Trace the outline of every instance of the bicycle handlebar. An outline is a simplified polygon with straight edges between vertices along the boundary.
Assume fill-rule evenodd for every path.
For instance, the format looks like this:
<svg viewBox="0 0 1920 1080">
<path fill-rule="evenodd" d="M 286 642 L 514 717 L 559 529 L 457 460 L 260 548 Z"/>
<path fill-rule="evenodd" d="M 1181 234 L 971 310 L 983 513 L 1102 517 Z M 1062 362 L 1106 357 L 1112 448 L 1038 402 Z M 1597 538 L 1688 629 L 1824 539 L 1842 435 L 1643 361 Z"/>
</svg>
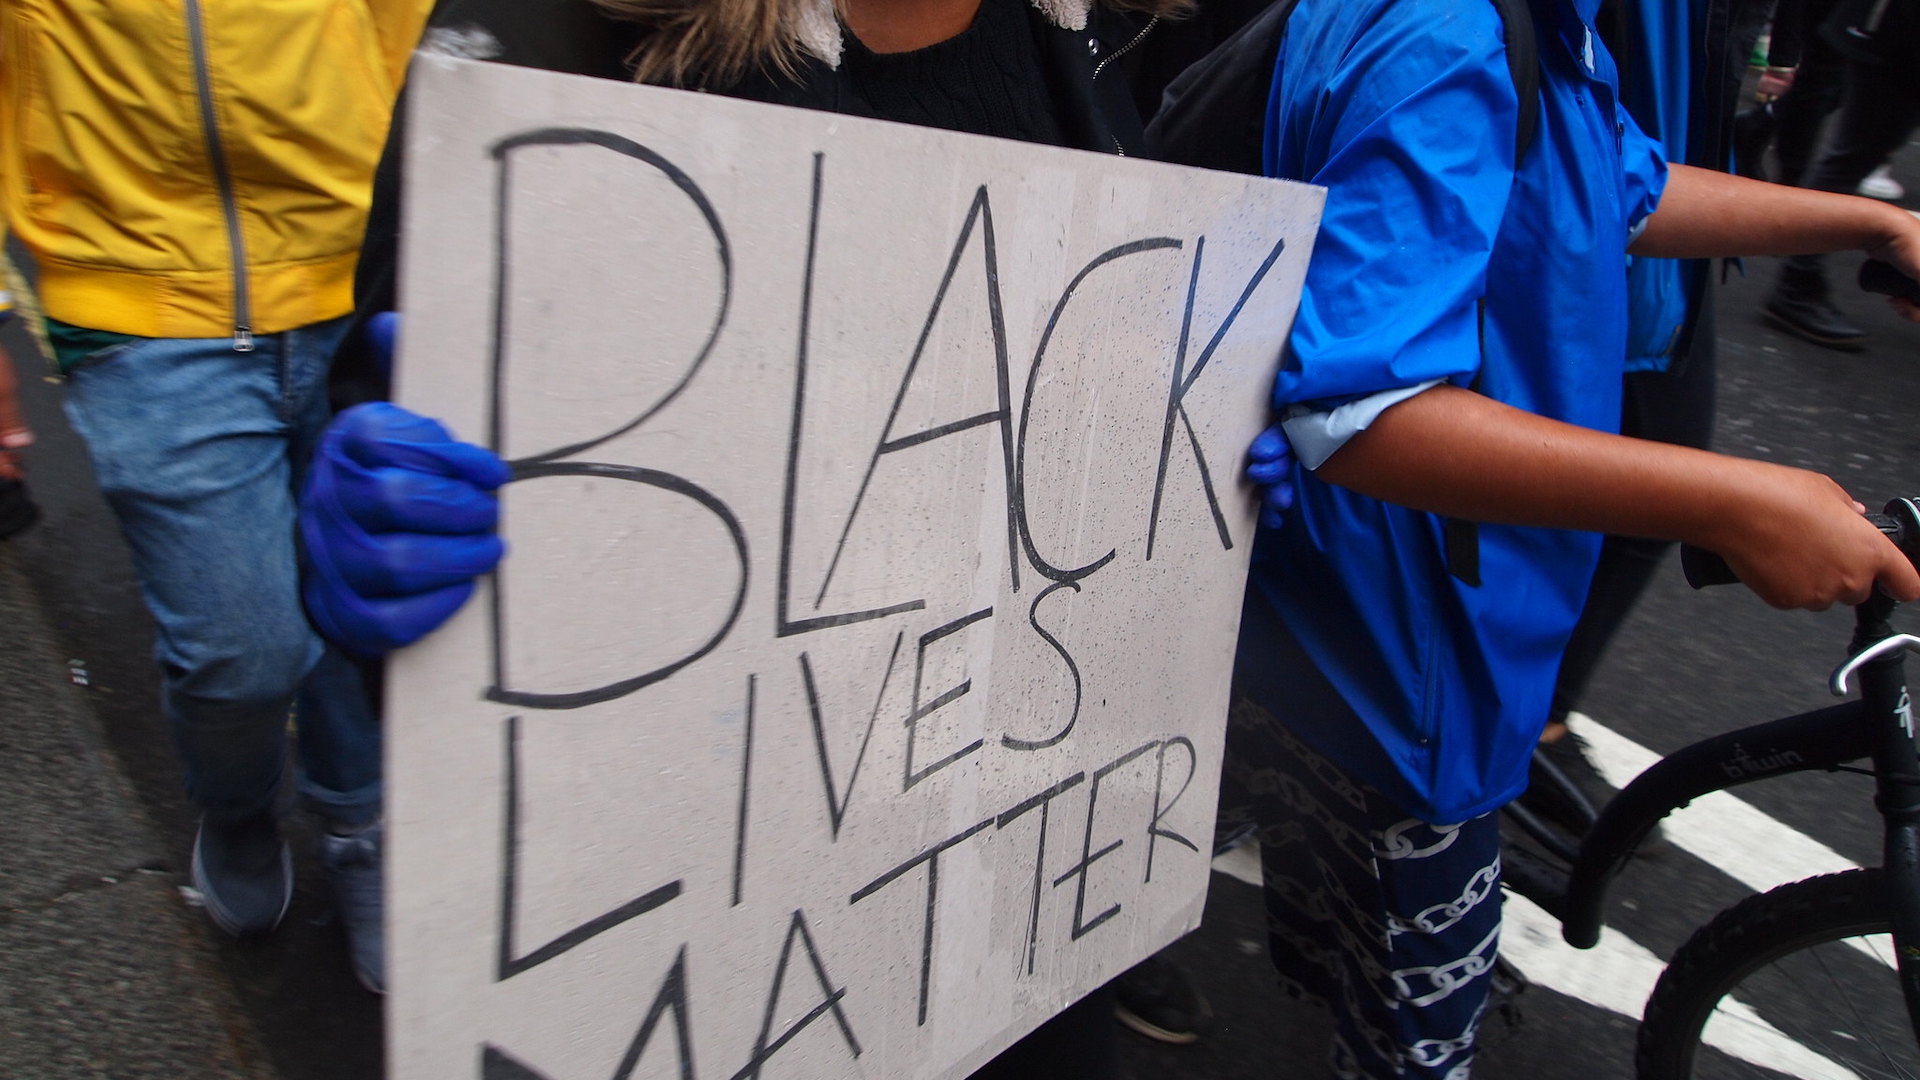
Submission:
<svg viewBox="0 0 1920 1080">
<path fill-rule="evenodd" d="M 1880 260 L 1870 259 L 1862 264 L 1858 277 L 1859 287 L 1865 291 L 1901 298 L 1920 305 L 1920 282 L 1906 275 L 1888 263 Z"/>
<path fill-rule="evenodd" d="M 1870 514 L 1866 515 L 1916 566 L 1920 566 L 1920 498 L 1899 498 L 1888 502 L 1882 515 Z M 1683 545 L 1681 555 L 1682 569 L 1688 584 L 1697 589 L 1718 585 L 1735 584 L 1740 580 L 1723 558 L 1717 554 L 1691 545 Z"/>
</svg>

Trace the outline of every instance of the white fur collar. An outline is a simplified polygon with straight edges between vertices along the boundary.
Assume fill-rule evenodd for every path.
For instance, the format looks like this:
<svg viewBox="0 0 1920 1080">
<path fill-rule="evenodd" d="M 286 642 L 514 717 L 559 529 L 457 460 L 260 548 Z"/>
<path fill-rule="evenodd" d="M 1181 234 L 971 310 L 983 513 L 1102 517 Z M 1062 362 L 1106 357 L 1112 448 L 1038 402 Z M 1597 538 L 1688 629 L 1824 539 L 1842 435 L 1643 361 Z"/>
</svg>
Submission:
<svg viewBox="0 0 1920 1080">
<path fill-rule="evenodd" d="M 843 46 L 839 22 L 835 12 L 834 0 L 814 0 L 807 7 L 802 17 L 800 34 L 803 47 L 810 53 L 834 67 L 838 66 Z M 1029 0 L 1057 26 L 1076 31 L 1085 29 L 1094 0 Z"/>
</svg>

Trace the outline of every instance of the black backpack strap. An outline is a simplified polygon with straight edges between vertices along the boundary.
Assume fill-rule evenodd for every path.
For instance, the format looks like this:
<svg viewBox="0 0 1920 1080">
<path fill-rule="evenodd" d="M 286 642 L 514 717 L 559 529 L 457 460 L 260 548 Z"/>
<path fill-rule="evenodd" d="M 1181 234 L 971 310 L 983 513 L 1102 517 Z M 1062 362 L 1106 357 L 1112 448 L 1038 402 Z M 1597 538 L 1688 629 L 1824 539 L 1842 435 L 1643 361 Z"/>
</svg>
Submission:
<svg viewBox="0 0 1920 1080">
<path fill-rule="evenodd" d="M 1533 18 L 1527 0 L 1492 0 L 1506 28 L 1506 50 L 1510 74 L 1518 96 L 1519 108 L 1516 138 L 1516 163 L 1532 145 L 1537 132 L 1540 112 L 1540 72 L 1538 43 Z"/>
<path fill-rule="evenodd" d="M 1268 99 L 1284 31 L 1297 0 L 1278 0 L 1169 83 L 1159 109 L 1145 131 L 1149 155 L 1157 159 L 1212 169 L 1255 175 L 1262 174 Z"/>
<path fill-rule="evenodd" d="M 1157 159 L 1225 171 L 1258 175 L 1262 172 L 1268 98 L 1280 43 L 1297 0 L 1278 0 L 1167 85 L 1160 107 L 1146 130 L 1149 154 Z M 1508 63 L 1519 101 L 1516 141 L 1516 162 L 1532 144 L 1538 128 L 1540 75 L 1537 36 L 1527 0 L 1491 0 L 1505 25 Z"/>
</svg>

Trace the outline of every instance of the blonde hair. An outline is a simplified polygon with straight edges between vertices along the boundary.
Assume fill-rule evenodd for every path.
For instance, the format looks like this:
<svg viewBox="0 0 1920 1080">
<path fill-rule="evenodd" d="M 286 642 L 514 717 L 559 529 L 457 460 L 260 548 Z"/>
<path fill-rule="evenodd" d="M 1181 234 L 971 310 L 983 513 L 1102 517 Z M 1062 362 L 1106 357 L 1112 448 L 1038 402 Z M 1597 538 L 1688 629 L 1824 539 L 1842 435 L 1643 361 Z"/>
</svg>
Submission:
<svg viewBox="0 0 1920 1080">
<path fill-rule="evenodd" d="M 723 86 L 756 71 L 772 71 L 791 76 L 798 71 L 809 16 L 818 11 L 809 0 L 592 0 L 611 17 L 640 24 L 648 30 L 629 58 L 637 81 L 677 86 Z M 1193 0 L 1094 0 L 1105 7 L 1164 17 L 1177 17 L 1190 11 Z"/>
</svg>

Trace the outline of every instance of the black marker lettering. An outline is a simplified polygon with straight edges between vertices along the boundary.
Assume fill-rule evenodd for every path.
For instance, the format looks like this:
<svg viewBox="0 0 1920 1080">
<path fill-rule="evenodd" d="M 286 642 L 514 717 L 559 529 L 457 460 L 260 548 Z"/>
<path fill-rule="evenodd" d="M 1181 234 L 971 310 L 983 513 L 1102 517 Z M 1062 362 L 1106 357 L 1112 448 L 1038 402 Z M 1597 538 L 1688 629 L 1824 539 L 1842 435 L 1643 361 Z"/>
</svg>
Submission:
<svg viewBox="0 0 1920 1080">
<path fill-rule="evenodd" d="M 521 793 L 520 786 L 519 717 L 510 717 L 505 724 L 505 786 L 500 916 L 497 937 L 496 982 L 505 981 L 550 960 L 616 926 L 655 909 L 681 895 L 682 882 L 677 880 L 655 889 L 619 907 L 578 926 L 524 956 L 516 955 L 515 932 L 521 840 L 519 829 Z"/>
<path fill-rule="evenodd" d="M 927 888 L 924 908 L 918 1012 L 918 1025 L 924 1026 L 928 1018 L 931 961 L 939 883 L 939 855 L 993 825 L 996 819 L 988 818 L 948 838 L 888 871 L 851 895 L 849 905 L 853 905 L 874 894 L 922 863 L 928 866 Z"/>
<path fill-rule="evenodd" d="M 1071 938 L 1075 942 L 1121 912 L 1121 905 L 1116 903 L 1089 921 L 1084 918 L 1088 871 L 1094 863 L 1122 847 L 1124 841 L 1117 840 L 1094 852 L 1092 846 L 1099 786 L 1102 779 L 1161 745 L 1157 740 L 1138 747 L 1094 772 L 1089 788 L 1087 816 L 1082 855 L 1077 863 L 1052 883 L 1056 888 L 1073 878 L 1078 878 Z"/>
<path fill-rule="evenodd" d="M 490 1044 L 483 1044 L 481 1051 L 480 1070 L 481 1080 L 549 1080 L 549 1078 L 525 1065 L 504 1051 Z"/>
<path fill-rule="evenodd" d="M 776 636 L 786 637 L 925 609 L 925 600 L 916 600 L 874 609 L 797 619 L 788 618 L 799 460 L 803 429 L 811 315 L 823 180 L 824 154 L 814 154 L 812 197 L 796 353 L 794 392 L 787 453 L 776 605 Z"/>
<path fill-rule="evenodd" d="M 737 906 L 742 902 L 746 843 L 749 814 L 751 771 L 754 736 L 755 707 L 757 676 L 749 674 L 748 681 L 737 818 L 732 883 L 731 906 Z"/>
<path fill-rule="evenodd" d="M 1051 801 L 1062 793 L 1077 786 L 1087 778 L 1082 771 L 1054 785 L 999 815 L 996 820 L 997 828 L 1002 830 L 1037 806 L 1041 812 L 1039 822 L 1034 874 L 1031 891 L 1027 941 L 1025 946 L 1027 974 L 1033 974 L 1036 956 L 1040 905 L 1045 863 L 1046 845 Z"/>
<path fill-rule="evenodd" d="M 619 698 L 665 679 L 711 652 L 730 633 L 742 610 L 747 593 L 749 573 L 749 556 L 743 527 L 730 508 L 710 492 L 678 476 L 651 469 L 630 466 L 582 462 L 551 462 L 513 465 L 513 476 L 516 481 L 556 476 L 581 476 L 628 481 L 658 488 L 692 499 L 718 518 L 728 531 L 739 567 L 739 577 L 731 608 L 720 626 L 709 639 L 688 654 L 658 668 L 599 688 L 575 692 L 547 693 L 508 689 L 505 669 L 504 588 L 493 589 L 495 685 L 487 690 L 485 697 L 496 702 L 538 709 L 574 709 Z"/>
<path fill-rule="evenodd" d="M 903 792 L 940 770 L 981 749 L 984 741 L 977 739 L 916 772 L 914 766 L 914 750 L 918 723 L 934 712 L 966 695 L 971 689 L 971 678 L 943 692 L 929 702 L 922 703 L 922 682 L 927 646 L 991 616 L 993 611 L 987 608 L 969 614 L 926 633 L 919 638 L 912 697 L 912 710 L 905 721 L 908 731 L 904 768 Z"/>
<path fill-rule="evenodd" d="M 1040 603 L 1055 592 L 1064 589 L 1081 590 L 1077 581 L 1054 582 L 1036 596 L 1029 610 L 1029 623 L 1035 631 L 1063 660 L 1073 683 L 1073 703 L 1068 719 L 1062 728 L 1052 735 L 1036 740 L 1026 740 L 1003 734 L 1002 743 L 1007 748 L 1023 751 L 1033 751 L 1053 747 L 1067 738 L 1076 726 L 1082 700 L 1082 679 L 1076 662 L 1061 642 L 1038 623 L 1037 613 Z"/>
<path fill-rule="evenodd" d="M 1003 461 L 1009 492 L 1014 488 L 1016 470 L 1011 432 L 1007 423 L 1010 409 L 1009 350 L 999 286 L 996 245 L 988 189 L 983 185 L 977 190 L 893 402 L 880 441 L 873 452 L 815 601 L 816 607 L 823 601 L 881 457 L 987 424 L 1000 424 Z M 893 429 L 977 222 L 981 231 L 988 308 L 994 343 L 998 408 L 895 439 Z M 1009 567 L 1014 591 L 1020 589 L 1012 518 L 1008 522 Z"/>
<path fill-rule="evenodd" d="M 1099 255 L 1080 270 L 1061 294 L 1053 310 L 1030 365 L 1022 405 L 1012 483 L 1009 494 L 1011 512 L 1018 522 L 1018 533 L 1028 561 L 1038 573 L 1056 582 L 1076 581 L 1090 575 L 1116 558 L 1116 552 L 1111 550 L 1091 563 L 1076 569 L 1063 569 L 1052 564 L 1039 553 L 1032 537 L 1025 496 L 1027 435 L 1038 374 L 1057 326 L 1081 283 L 1097 269 L 1124 257 L 1154 250 L 1179 249 L 1181 241 L 1170 238 L 1149 238 L 1120 245 Z"/>
<path fill-rule="evenodd" d="M 490 424 L 490 448 L 499 454 L 504 446 L 504 374 L 507 359 L 506 306 L 513 289 L 508 280 L 512 152 L 531 146 L 596 146 L 644 162 L 664 174 L 695 206 L 712 232 L 720 273 L 720 295 L 714 320 L 705 341 L 679 381 L 637 417 L 607 434 L 524 458 L 519 462 L 534 463 L 565 458 L 634 430 L 672 402 L 694 378 L 709 357 L 725 325 L 731 302 L 731 254 L 725 229 L 713 204 L 689 175 L 655 151 L 629 139 L 605 131 L 571 128 L 552 128 L 526 132 L 500 140 L 490 149 L 497 163 L 492 361 L 494 386 Z"/>
<path fill-rule="evenodd" d="M 833 838 L 837 840 L 878 716 L 904 637 L 903 633 L 897 635 L 881 685 L 876 697 L 867 727 L 848 777 L 844 793 L 836 794 L 826 735 L 823 714 L 809 657 L 803 652 L 799 659 L 817 753 L 830 816 Z"/>
<path fill-rule="evenodd" d="M 1200 475 L 1203 491 L 1224 549 L 1232 549 L 1231 537 L 1212 484 L 1210 471 L 1183 401 L 1195 384 L 1228 331 L 1254 292 L 1277 261 L 1285 247 L 1284 239 L 1278 240 L 1242 291 L 1238 299 L 1206 345 L 1189 373 L 1186 367 L 1192 320 L 1206 238 L 1196 240 L 1188 293 L 1169 394 L 1150 513 L 1146 559 L 1152 560 L 1176 418 L 1182 423 Z"/>
<path fill-rule="evenodd" d="M 547 464 L 594 447 L 636 429 L 675 400 L 704 366 L 723 331 L 731 304 L 731 252 L 725 229 L 713 204 L 690 175 L 648 147 L 609 132 L 578 128 L 550 128 L 530 131 L 500 140 L 491 149 L 496 165 L 492 349 L 492 389 L 488 435 L 490 448 L 499 454 L 505 447 L 505 381 L 508 362 L 507 305 L 514 288 L 509 280 L 512 169 L 515 152 L 528 147 L 595 146 L 644 163 L 659 171 L 693 203 L 711 232 L 720 272 L 720 293 L 712 325 L 702 345 L 678 381 L 638 416 L 606 434 L 512 461 L 515 480 L 554 475 L 597 475 L 637 481 L 695 498 L 728 524 L 741 560 L 741 580 L 734 607 L 721 631 L 693 654 L 657 670 L 603 688 L 571 694 L 526 693 L 507 689 L 505 588 L 491 590 L 494 685 L 488 692 L 489 699 L 529 708 L 566 709 L 613 699 L 665 678 L 712 649 L 729 631 L 745 597 L 747 567 L 744 535 L 728 509 L 707 492 L 678 477 L 645 469 L 586 464 L 567 466 Z M 505 568 L 496 571 L 496 580 L 504 580 Z"/>
<path fill-rule="evenodd" d="M 693 1048 L 691 1035 L 687 992 L 686 949 L 683 945 L 641 1025 L 616 1069 L 613 1080 L 628 1080 L 639 1061 L 663 1013 L 669 1008 L 673 1009 L 678 1047 L 681 1080 L 694 1080 Z"/>
<path fill-rule="evenodd" d="M 840 1001 L 846 994 L 845 988 L 835 988 L 806 923 L 803 911 L 795 910 L 779 958 L 752 1058 L 730 1080 L 758 1079 L 766 1061 L 812 1023 L 830 1010 L 854 1058 L 858 1058 L 862 1052 Z M 819 986 L 825 997 L 807 1013 L 789 1027 L 776 1039 L 769 1041 L 781 991 L 796 936 L 802 941 Z"/>
<path fill-rule="evenodd" d="M 1183 736 L 1175 736 L 1162 743 L 1159 748 L 1153 813 L 1148 828 L 1147 853 L 1144 881 L 1150 883 L 1156 842 L 1163 837 L 1182 845 L 1198 854 L 1199 848 L 1193 841 L 1183 835 L 1162 827 L 1162 819 L 1183 797 L 1195 776 L 1197 769 L 1197 753 L 1191 740 Z M 1163 807 L 1161 800 L 1165 789 L 1164 780 L 1167 750 L 1175 746 L 1183 747 L 1189 759 L 1189 770 L 1178 792 Z"/>
<path fill-rule="evenodd" d="M 694 1080 L 695 1075 L 687 993 L 686 950 L 683 946 L 613 1076 L 613 1080 L 629 1080 L 664 1013 L 671 1007 L 674 1016 L 679 1055 L 678 1060 L 680 1080 Z M 547 1078 L 491 1044 L 483 1045 L 481 1059 L 481 1080 L 547 1080 Z"/>
</svg>

